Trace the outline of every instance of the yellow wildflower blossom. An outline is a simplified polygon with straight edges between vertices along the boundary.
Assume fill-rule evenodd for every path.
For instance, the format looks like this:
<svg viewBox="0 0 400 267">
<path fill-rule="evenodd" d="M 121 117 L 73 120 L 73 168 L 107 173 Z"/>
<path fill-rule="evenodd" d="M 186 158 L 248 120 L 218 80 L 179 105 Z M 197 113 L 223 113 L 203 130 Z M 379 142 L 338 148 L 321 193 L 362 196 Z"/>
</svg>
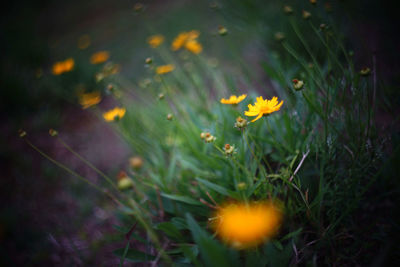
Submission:
<svg viewBox="0 0 400 267">
<path fill-rule="evenodd" d="M 216 215 L 217 218 L 212 225 L 218 236 L 226 243 L 238 249 L 242 249 L 256 246 L 271 239 L 277 232 L 282 221 L 282 211 L 277 205 L 271 202 L 256 203 L 254 202 L 249 204 L 239 203 L 232 203 L 219 208 Z"/>
<path fill-rule="evenodd" d="M 199 31 L 195 30 L 192 30 L 192 31 L 180 33 L 174 40 L 171 47 L 173 51 L 177 51 L 183 47 L 189 51 L 196 54 L 200 53 L 202 51 L 202 47 L 200 43 L 198 43 L 197 39 L 200 35 Z"/>
<path fill-rule="evenodd" d="M 168 73 L 174 70 L 175 68 L 175 66 L 171 64 L 166 64 L 168 65 L 163 65 L 156 68 L 156 73 L 161 75 L 164 74 Z"/>
<path fill-rule="evenodd" d="M 52 69 L 52 73 L 55 75 L 59 75 L 65 72 L 67 72 L 71 71 L 74 67 L 74 65 L 75 63 L 73 58 L 69 58 L 63 61 L 57 62 L 53 65 Z"/>
<path fill-rule="evenodd" d="M 160 35 L 152 35 L 154 36 L 150 36 L 147 41 L 148 41 L 148 44 L 153 48 L 155 48 L 162 44 L 164 40 L 164 36 Z"/>
<path fill-rule="evenodd" d="M 90 59 L 91 64 L 99 64 L 104 62 L 108 60 L 110 56 L 109 52 L 107 51 L 100 51 L 98 52 L 93 54 Z"/>
<path fill-rule="evenodd" d="M 84 93 L 79 95 L 79 102 L 83 109 L 86 109 L 92 106 L 97 104 L 101 101 L 101 97 L 100 92 L 96 91 L 94 92 L 88 93 Z"/>
<path fill-rule="evenodd" d="M 103 114 L 103 118 L 107 121 L 114 121 L 114 120 L 123 118 L 126 112 L 126 109 L 124 108 L 115 107 L 115 108 L 108 111 L 104 113 Z"/>
<path fill-rule="evenodd" d="M 281 107 L 283 103 L 283 101 L 282 100 L 279 104 L 278 102 L 278 98 L 274 97 L 270 100 L 264 100 L 262 96 L 258 97 L 257 96 L 257 100 L 254 105 L 249 104 L 248 107 L 249 110 L 244 113 L 247 116 L 257 116 L 254 120 L 250 121 L 253 122 L 264 116 L 279 110 Z"/>
<path fill-rule="evenodd" d="M 201 53 L 202 49 L 202 45 L 196 40 L 190 40 L 186 42 L 185 47 L 187 50 L 195 54 L 197 54 Z"/>
<path fill-rule="evenodd" d="M 229 99 L 222 98 L 220 101 L 222 104 L 235 104 L 235 105 L 239 103 L 247 97 L 247 95 L 245 94 L 243 94 L 239 96 L 233 95 L 231 95 Z"/>
</svg>

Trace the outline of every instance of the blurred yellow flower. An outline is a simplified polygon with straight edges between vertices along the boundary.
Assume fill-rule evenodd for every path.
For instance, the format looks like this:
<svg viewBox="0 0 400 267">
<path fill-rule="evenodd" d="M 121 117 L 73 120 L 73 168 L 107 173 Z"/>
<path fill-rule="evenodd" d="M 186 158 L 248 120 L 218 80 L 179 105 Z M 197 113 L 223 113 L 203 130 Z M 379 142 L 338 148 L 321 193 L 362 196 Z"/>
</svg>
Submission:
<svg viewBox="0 0 400 267">
<path fill-rule="evenodd" d="M 202 45 L 196 40 L 190 40 L 186 42 L 185 47 L 187 50 L 195 54 L 197 54 L 201 53 L 202 49 Z"/>
<path fill-rule="evenodd" d="M 153 48 L 155 48 L 162 44 L 164 40 L 164 37 L 161 35 L 152 35 L 154 36 L 150 36 L 147 41 L 148 41 L 148 44 Z"/>
<path fill-rule="evenodd" d="M 117 119 L 117 120 L 123 118 L 126 112 L 126 109 L 124 108 L 115 107 L 115 108 L 108 111 L 104 113 L 103 114 L 104 119 L 107 121 L 113 121 Z"/>
<path fill-rule="evenodd" d="M 156 68 L 156 73 L 161 75 L 164 74 L 168 73 L 174 70 L 175 68 L 175 66 L 171 64 L 166 64 L 168 65 L 163 65 Z"/>
<path fill-rule="evenodd" d="M 90 63 L 93 64 L 99 64 L 104 62 L 108 60 L 110 56 L 109 52 L 107 51 L 100 51 L 98 52 L 93 54 L 90 59 Z"/>
<path fill-rule="evenodd" d="M 98 104 L 101 100 L 101 96 L 100 92 L 96 91 L 95 92 L 79 94 L 79 102 L 83 109 L 86 109 L 94 105 Z"/>
<path fill-rule="evenodd" d="M 272 238 L 277 232 L 282 221 L 282 211 L 276 204 L 269 202 L 257 203 L 253 202 L 248 204 L 240 203 L 232 203 L 219 208 L 216 215 L 217 218 L 212 225 L 217 235 L 225 242 L 238 249 L 242 249 L 256 246 Z"/>
<path fill-rule="evenodd" d="M 235 105 L 239 103 L 247 97 L 247 96 L 248 95 L 244 94 L 239 96 L 233 95 L 231 95 L 229 99 L 222 98 L 220 101 L 222 104 L 235 104 Z"/>
<path fill-rule="evenodd" d="M 176 51 L 184 47 L 184 48 L 193 53 L 196 54 L 200 53 L 202 51 L 202 47 L 200 43 L 197 40 L 200 34 L 198 30 L 192 30 L 192 31 L 180 33 L 174 40 L 172 43 L 171 50 Z"/>
<path fill-rule="evenodd" d="M 83 50 L 89 47 L 91 43 L 91 40 L 89 35 L 85 34 L 86 35 L 82 35 L 78 40 L 78 44 L 77 44 L 79 49 Z"/>
<path fill-rule="evenodd" d="M 264 100 L 262 96 L 258 97 L 257 96 L 257 100 L 254 105 L 249 104 L 248 107 L 249 110 L 244 113 L 247 116 L 257 116 L 254 120 L 250 121 L 253 122 L 257 120 L 263 116 L 279 110 L 281 107 L 283 103 L 283 101 L 282 100 L 279 104 L 278 102 L 278 98 L 274 97 L 270 100 Z"/>
<path fill-rule="evenodd" d="M 52 69 L 52 73 L 55 75 L 59 75 L 65 72 L 67 72 L 71 71 L 74 67 L 74 65 L 75 63 L 73 58 L 69 58 L 63 61 L 57 62 L 53 65 Z"/>
</svg>

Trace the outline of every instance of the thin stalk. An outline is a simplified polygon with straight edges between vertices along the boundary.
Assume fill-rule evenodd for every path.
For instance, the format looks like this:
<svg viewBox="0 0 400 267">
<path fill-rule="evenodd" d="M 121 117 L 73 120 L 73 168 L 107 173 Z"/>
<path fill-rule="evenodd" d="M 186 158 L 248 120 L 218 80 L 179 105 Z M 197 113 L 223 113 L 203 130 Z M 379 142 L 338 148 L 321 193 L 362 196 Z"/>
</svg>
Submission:
<svg viewBox="0 0 400 267">
<path fill-rule="evenodd" d="M 36 151 L 44 157 L 62 169 L 63 169 L 72 175 L 87 183 L 98 191 L 105 194 L 111 198 L 114 201 L 121 206 L 123 206 L 123 204 L 114 196 L 109 192 L 103 189 L 86 178 L 80 175 L 63 164 L 58 161 L 55 160 L 48 155 L 30 142 L 27 138 L 24 138 L 25 142 Z"/>
<path fill-rule="evenodd" d="M 112 186 L 118 191 L 120 191 L 116 185 L 110 178 L 91 163 L 80 155 L 80 154 L 75 151 L 59 137 L 57 135 L 57 141 L 61 143 L 65 148 L 77 157 L 101 176 Z"/>
</svg>

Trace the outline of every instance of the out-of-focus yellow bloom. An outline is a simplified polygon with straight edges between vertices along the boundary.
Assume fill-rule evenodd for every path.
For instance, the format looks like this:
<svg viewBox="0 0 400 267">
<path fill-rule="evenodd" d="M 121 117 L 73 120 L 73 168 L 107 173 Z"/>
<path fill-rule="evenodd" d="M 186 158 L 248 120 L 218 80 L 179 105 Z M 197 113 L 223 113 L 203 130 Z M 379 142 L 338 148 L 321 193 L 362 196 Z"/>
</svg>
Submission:
<svg viewBox="0 0 400 267">
<path fill-rule="evenodd" d="M 101 100 L 101 96 L 100 92 L 96 91 L 95 92 L 79 94 L 79 102 L 83 109 L 86 109 L 94 105 L 98 104 Z"/>
<path fill-rule="evenodd" d="M 185 47 L 187 50 L 195 54 L 197 54 L 201 53 L 202 49 L 202 45 L 196 40 L 190 40 L 186 42 Z"/>
<path fill-rule="evenodd" d="M 155 48 L 162 44 L 164 40 L 164 36 L 160 35 L 152 35 L 154 36 L 150 36 L 147 41 L 148 41 L 148 44 L 153 48 Z"/>
<path fill-rule="evenodd" d="M 200 53 L 202 51 L 202 47 L 200 43 L 197 40 L 200 34 L 198 30 L 192 30 L 192 31 L 180 33 L 174 40 L 171 47 L 173 51 L 176 51 L 184 47 L 184 48 L 193 53 L 196 54 Z"/>
<path fill-rule="evenodd" d="M 73 58 L 69 58 L 63 61 L 57 62 L 53 65 L 52 69 L 52 73 L 55 75 L 59 75 L 63 73 L 71 71 L 74 68 L 75 62 Z"/>
<path fill-rule="evenodd" d="M 91 40 L 89 35 L 85 34 L 86 35 L 82 35 L 78 40 L 78 44 L 77 45 L 79 49 L 83 50 L 89 47 L 91 43 Z"/>
<path fill-rule="evenodd" d="M 93 64 L 99 64 L 104 62 L 108 60 L 110 56 L 109 52 L 107 51 L 100 51 L 98 52 L 93 54 L 90 59 L 90 63 Z"/>
<path fill-rule="evenodd" d="M 229 99 L 222 98 L 220 101 L 222 104 L 233 104 L 235 105 L 239 103 L 247 97 L 247 96 L 248 95 L 244 94 L 239 96 L 233 95 L 231 95 Z"/>
<path fill-rule="evenodd" d="M 164 74 L 168 73 L 174 70 L 175 68 L 175 66 L 171 64 L 166 64 L 168 65 L 163 65 L 156 68 L 156 73 L 161 75 Z"/>
<path fill-rule="evenodd" d="M 216 215 L 217 218 L 212 225 L 218 236 L 225 242 L 238 249 L 242 249 L 256 246 L 272 238 L 277 232 L 282 221 L 282 211 L 277 205 L 271 202 L 265 202 L 261 203 L 251 203 L 247 204 L 241 203 L 232 203 L 219 208 Z"/>
<path fill-rule="evenodd" d="M 117 119 L 117 120 L 123 118 L 126 112 L 126 109 L 124 108 L 115 107 L 115 108 L 108 111 L 104 113 L 103 114 L 104 119 L 107 121 L 113 121 Z"/>
<path fill-rule="evenodd" d="M 257 120 L 263 116 L 279 110 L 281 107 L 283 103 L 283 101 L 282 100 L 279 104 L 278 102 L 278 98 L 274 97 L 270 100 L 264 100 L 262 96 L 258 97 L 257 96 L 257 100 L 254 105 L 249 104 L 248 107 L 249 110 L 244 113 L 247 116 L 257 116 L 254 120 L 250 121 L 253 122 Z"/>
</svg>

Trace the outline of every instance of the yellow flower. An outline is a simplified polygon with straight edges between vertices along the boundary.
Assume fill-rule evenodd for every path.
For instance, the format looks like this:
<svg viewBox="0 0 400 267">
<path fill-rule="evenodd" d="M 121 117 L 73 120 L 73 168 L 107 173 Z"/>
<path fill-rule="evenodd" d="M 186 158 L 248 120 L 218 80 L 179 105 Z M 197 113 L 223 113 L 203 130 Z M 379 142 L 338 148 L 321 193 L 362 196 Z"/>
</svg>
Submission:
<svg viewBox="0 0 400 267">
<path fill-rule="evenodd" d="M 91 40 L 89 35 L 85 34 L 86 35 L 82 35 L 78 40 L 78 44 L 77 44 L 79 49 L 83 50 L 89 47 L 91 43 Z"/>
<path fill-rule="evenodd" d="M 176 51 L 182 48 L 183 47 L 189 51 L 195 54 L 197 54 L 201 52 L 202 51 L 202 47 L 200 43 L 198 43 L 197 39 L 200 35 L 199 31 L 195 30 L 192 30 L 192 31 L 180 33 L 174 40 L 172 43 L 171 50 Z"/>
<path fill-rule="evenodd" d="M 108 111 L 104 113 L 103 114 L 104 119 L 107 121 L 114 121 L 114 120 L 123 118 L 126 112 L 126 109 L 124 108 L 115 107 L 115 108 Z"/>
<path fill-rule="evenodd" d="M 97 92 L 86 93 L 80 94 L 79 97 L 79 102 L 83 109 L 86 109 L 92 106 L 97 104 L 101 101 L 101 97 L 100 92 L 96 91 Z"/>
<path fill-rule="evenodd" d="M 195 54 L 197 54 L 201 53 L 202 49 L 202 45 L 196 40 L 190 40 L 186 42 L 185 47 L 187 50 Z"/>
<path fill-rule="evenodd" d="M 161 35 L 152 35 L 154 36 L 150 36 L 147 41 L 148 41 L 148 44 L 153 48 L 155 48 L 162 44 L 164 40 L 164 37 Z"/>
<path fill-rule="evenodd" d="M 250 121 L 253 122 L 257 120 L 263 116 L 279 110 L 281 107 L 283 103 L 283 101 L 281 101 L 278 105 L 278 98 L 274 97 L 270 100 L 264 100 L 262 96 L 258 97 L 257 96 L 257 100 L 254 105 L 249 104 L 248 107 L 249 110 L 244 113 L 247 116 L 257 116 L 254 120 Z"/>
<path fill-rule="evenodd" d="M 222 104 L 235 104 L 235 105 L 239 103 L 247 97 L 247 96 L 248 95 L 244 94 L 240 96 L 232 95 L 231 95 L 229 99 L 222 98 L 220 101 Z"/>
<path fill-rule="evenodd" d="M 57 62 L 53 65 L 52 69 L 52 73 L 55 75 L 59 75 L 65 72 L 68 72 L 72 70 L 74 66 L 75 63 L 73 58 L 69 58 L 63 61 Z"/>
<path fill-rule="evenodd" d="M 272 238 L 277 232 L 282 221 L 282 211 L 276 204 L 269 202 L 257 203 L 253 202 L 248 204 L 240 203 L 232 203 L 219 208 L 216 215 L 216 219 L 212 225 L 216 233 L 223 241 L 232 246 L 239 249 L 247 248 L 256 246 Z"/>
<path fill-rule="evenodd" d="M 175 68 L 175 66 L 171 64 L 166 64 L 168 65 L 163 65 L 156 68 L 156 73 L 161 75 L 164 74 L 168 73 L 174 70 Z"/>
<path fill-rule="evenodd" d="M 99 64 L 104 62 L 108 60 L 110 56 L 109 52 L 107 51 L 100 51 L 98 52 L 93 54 L 90 59 L 91 64 Z"/>
</svg>

